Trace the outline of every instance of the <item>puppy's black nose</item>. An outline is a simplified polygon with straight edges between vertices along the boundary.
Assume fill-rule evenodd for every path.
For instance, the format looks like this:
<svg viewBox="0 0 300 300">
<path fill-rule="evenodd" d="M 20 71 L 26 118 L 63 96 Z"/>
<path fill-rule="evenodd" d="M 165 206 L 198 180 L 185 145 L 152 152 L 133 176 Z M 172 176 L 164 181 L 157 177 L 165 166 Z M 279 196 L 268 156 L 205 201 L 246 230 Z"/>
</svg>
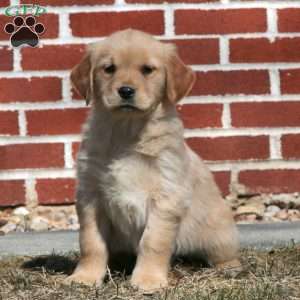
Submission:
<svg viewBox="0 0 300 300">
<path fill-rule="evenodd" d="M 133 98 L 133 97 L 135 93 L 135 89 L 132 88 L 127 86 L 121 86 L 123 87 L 119 88 L 118 92 L 122 99 L 128 100 L 129 99 Z"/>
</svg>

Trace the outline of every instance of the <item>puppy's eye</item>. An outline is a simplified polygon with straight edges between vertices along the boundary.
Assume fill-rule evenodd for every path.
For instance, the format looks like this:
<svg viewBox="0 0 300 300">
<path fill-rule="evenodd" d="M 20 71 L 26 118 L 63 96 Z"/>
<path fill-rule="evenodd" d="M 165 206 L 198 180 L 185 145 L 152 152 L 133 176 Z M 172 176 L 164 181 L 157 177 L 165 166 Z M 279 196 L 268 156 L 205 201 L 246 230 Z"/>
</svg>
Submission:
<svg viewBox="0 0 300 300">
<path fill-rule="evenodd" d="M 143 75 L 147 75 L 151 74 L 154 70 L 154 67 L 148 66 L 149 65 L 144 65 L 141 67 L 141 71 Z"/>
<path fill-rule="evenodd" d="M 113 64 L 106 66 L 104 68 L 105 73 L 109 74 L 113 74 L 116 70 L 116 66 Z"/>
</svg>

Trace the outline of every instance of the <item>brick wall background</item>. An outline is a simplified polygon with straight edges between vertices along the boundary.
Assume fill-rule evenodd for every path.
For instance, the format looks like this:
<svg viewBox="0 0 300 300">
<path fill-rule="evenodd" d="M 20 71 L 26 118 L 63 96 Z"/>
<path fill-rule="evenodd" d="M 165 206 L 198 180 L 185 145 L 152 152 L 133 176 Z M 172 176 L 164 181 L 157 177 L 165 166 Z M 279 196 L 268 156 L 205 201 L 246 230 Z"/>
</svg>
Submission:
<svg viewBox="0 0 300 300">
<path fill-rule="evenodd" d="M 197 74 L 197 80 L 190 96 L 185 99 L 178 108 L 186 127 L 186 138 L 191 147 L 208 162 L 224 195 L 229 193 L 229 184 L 237 182 L 244 184 L 251 192 L 288 193 L 300 192 L 300 1 L 177 0 L 173 1 L 157 0 L 39 0 L 0 0 L 0 206 L 73 203 L 74 199 L 74 162 L 80 139 L 80 127 L 86 116 L 87 109 L 83 100 L 72 92 L 68 72 L 81 59 L 85 44 L 95 41 L 116 30 L 131 27 L 147 31 L 163 40 L 170 40 L 177 44 L 180 54 L 185 62 L 191 65 Z M 13 49 L 9 47 L 8 35 L 2 30 L 4 24 L 12 19 L 4 16 L 4 9 L 8 4 L 35 3 L 46 6 L 48 13 L 38 19 L 45 24 L 47 30 L 41 39 L 39 48 Z"/>
</svg>

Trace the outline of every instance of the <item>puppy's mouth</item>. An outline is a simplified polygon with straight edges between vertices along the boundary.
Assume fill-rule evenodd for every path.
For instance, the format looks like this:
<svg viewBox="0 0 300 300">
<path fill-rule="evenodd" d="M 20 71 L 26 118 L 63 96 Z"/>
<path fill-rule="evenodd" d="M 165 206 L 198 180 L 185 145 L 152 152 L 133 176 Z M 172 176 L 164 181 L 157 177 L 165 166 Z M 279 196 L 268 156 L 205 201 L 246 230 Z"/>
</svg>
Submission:
<svg viewBox="0 0 300 300">
<path fill-rule="evenodd" d="M 123 104 L 119 106 L 116 109 L 123 112 L 142 112 L 142 110 L 135 106 L 130 104 Z"/>
</svg>

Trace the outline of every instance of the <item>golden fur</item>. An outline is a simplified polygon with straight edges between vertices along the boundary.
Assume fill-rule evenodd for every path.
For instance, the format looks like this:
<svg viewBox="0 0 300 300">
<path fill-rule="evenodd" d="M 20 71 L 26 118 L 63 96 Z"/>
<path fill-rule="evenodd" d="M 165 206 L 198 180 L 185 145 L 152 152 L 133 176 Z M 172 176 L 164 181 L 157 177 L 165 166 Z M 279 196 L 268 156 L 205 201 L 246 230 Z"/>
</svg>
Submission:
<svg viewBox="0 0 300 300">
<path fill-rule="evenodd" d="M 71 79 L 75 88 L 85 97 L 87 103 L 92 102 L 91 112 L 83 131 L 83 139 L 78 156 L 77 210 L 80 224 L 80 239 L 81 259 L 74 273 L 67 280 L 88 283 L 101 283 L 105 274 L 108 256 L 121 251 L 129 251 L 137 254 L 137 261 L 131 280 L 133 285 L 147 291 L 167 286 L 167 274 L 171 256 L 175 254 L 202 254 L 211 265 L 238 267 L 238 236 L 231 212 L 223 200 L 209 170 L 200 159 L 184 142 L 182 121 L 177 116 L 175 104 L 190 91 L 195 79 L 194 72 L 180 60 L 173 45 L 159 42 L 147 34 L 133 30 L 125 30 L 114 34 L 102 41 L 91 46 L 82 61 L 72 70 Z M 122 100 L 117 91 L 122 86 L 129 86 L 135 89 L 134 107 L 122 107 Z"/>
</svg>

